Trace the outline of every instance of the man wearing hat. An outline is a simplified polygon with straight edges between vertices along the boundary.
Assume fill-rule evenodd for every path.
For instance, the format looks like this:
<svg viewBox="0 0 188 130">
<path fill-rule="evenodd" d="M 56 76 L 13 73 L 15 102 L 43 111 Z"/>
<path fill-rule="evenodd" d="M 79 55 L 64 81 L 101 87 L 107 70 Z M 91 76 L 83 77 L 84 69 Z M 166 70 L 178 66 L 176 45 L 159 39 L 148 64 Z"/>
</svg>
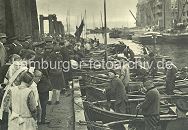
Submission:
<svg viewBox="0 0 188 130">
<path fill-rule="evenodd" d="M 2 33 L 0 33 L 0 67 L 1 67 L 5 64 L 6 56 L 6 50 L 4 46 L 4 45 L 6 42 L 6 34 Z"/>
<path fill-rule="evenodd" d="M 184 99 L 178 99 L 176 102 L 176 107 L 177 107 L 176 109 L 177 119 L 169 122 L 167 125 L 167 126 L 166 130 L 187 130 L 188 128 L 188 119 L 186 118 L 186 114 L 188 111 L 188 102 Z"/>
<path fill-rule="evenodd" d="M 168 59 L 166 62 L 166 94 L 171 95 L 175 94 L 174 93 L 173 91 L 175 88 L 175 83 L 177 70 L 178 70 L 176 66 L 172 63 L 171 59 Z"/>
<path fill-rule="evenodd" d="M 23 48 L 22 44 L 19 42 L 17 36 L 13 36 L 15 37 L 10 38 L 10 42 L 11 40 L 12 42 L 10 45 L 10 51 L 9 49 L 10 52 L 8 53 L 13 54 L 19 54 L 19 53 Z"/>
<path fill-rule="evenodd" d="M 115 112 L 120 113 L 125 113 L 123 114 L 127 113 L 127 102 L 128 98 L 126 94 L 125 86 L 124 86 L 122 81 L 116 76 L 116 72 L 113 70 L 109 70 L 108 74 L 110 79 L 111 79 L 110 83 L 110 87 L 106 88 L 105 92 L 106 94 L 107 99 L 108 101 L 111 100 L 115 100 L 115 104 L 114 102 L 113 107 L 111 103 L 111 107 Z M 120 130 L 126 130 L 123 124 L 117 124 L 119 125 L 115 125 L 111 128 L 115 129 Z"/>
<path fill-rule="evenodd" d="M 23 44 L 25 45 L 23 45 L 25 49 L 32 49 L 32 43 L 33 45 L 32 38 L 30 35 L 27 35 L 25 38 L 25 42 Z"/>
<path fill-rule="evenodd" d="M 137 106 L 137 110 L 142 110 L 142 114 L 144 115 L 145 129 L 146 130 L 158 130 L 160 123 L 160 96 L 159 92 L 155 86 L 154 85 L 152 80 L 148 79 L 144 82 L 143 86 L 147 89 L 146 96 L 144 102 L 140 104 Z"/>
<path fill-rule="evenodd" d="M 112 100 L 116 100 L 115 104 L 114 105 L 114 111 L 120 113 L 126 113 L 126 102 L 128 99 L 126 94 L 125 85 L 124 87 L 123 83 L 118 76 L 117 76 L 115 71 L 113 70 L 109 70 L 108 74 L 110 79 L 111 79 L 110 83 L 110 87 L 105 90 L 106 91 L 106 95 L 108 99 Z"/>
</svg>

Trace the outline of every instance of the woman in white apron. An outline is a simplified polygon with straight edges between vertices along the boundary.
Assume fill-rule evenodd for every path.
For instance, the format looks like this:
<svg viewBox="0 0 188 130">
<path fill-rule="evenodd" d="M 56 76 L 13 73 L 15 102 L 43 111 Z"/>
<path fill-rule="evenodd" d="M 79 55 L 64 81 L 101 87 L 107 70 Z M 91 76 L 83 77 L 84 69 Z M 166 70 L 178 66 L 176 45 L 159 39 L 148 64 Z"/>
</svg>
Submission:
<svg viewBox="0 0 188 130">
<path fill-rule="evenodd" d="M 10 114 L 9 119 L 8 130 L 36 130 L 37 128 L 37 121 L 36 123 L 37 115 L 37 107 L 35 99 L 34 92 L 29 88 L 33 82 L 33 76 L 32 74 L 28 72 L 23 72 L 25 73 L 22 73 L 20 78 L 21 84 L 17 86 L 13 87 L 12 87 L 9 89 L 5 98 L 5 100 L 7 103 L 8 107 L 6 106 L 3 107 L 6 108 L 10 108 Z"/>
</svg>

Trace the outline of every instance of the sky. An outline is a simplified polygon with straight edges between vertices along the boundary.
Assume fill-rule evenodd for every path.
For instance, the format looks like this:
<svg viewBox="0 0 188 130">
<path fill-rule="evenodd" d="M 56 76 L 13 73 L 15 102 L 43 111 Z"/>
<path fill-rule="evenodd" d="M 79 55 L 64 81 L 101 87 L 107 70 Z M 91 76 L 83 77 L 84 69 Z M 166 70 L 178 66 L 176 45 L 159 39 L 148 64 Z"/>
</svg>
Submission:
<svg viewBox="0 0 188 130">
<path fill-rule="evenodd" d="M 87 26 L 87 28 L 101 27 L 102 26 L 101 17 L 101 11 L 103 16 L 104 4 L 104 0 L 37 0 L 38 14 L 42 14 L 46 16 L 49 14 L 56 14 L 59 21 L 62 21 L 65 26 L 66 26 L 66 22 L 67 12 L 70 12 L 70 25 L 72 29 L 77 25 L 79 25 L 81 21 L 81 17 L 83 17 L 85 13 L 85 9 L 86 10 L 86 14 L 85 19 Z M 135 22 L 136 22 L 133 17 L 129 11 L 129 9 L 134 13 L 132 14 L 136 15 L 136 8 L 137 0 L 106 0 L 107 2 L 107 26 L 111 28 L 114 27 L 118 27 L 127 26 L 131 27 L 135 26 Z"/>
</svg>

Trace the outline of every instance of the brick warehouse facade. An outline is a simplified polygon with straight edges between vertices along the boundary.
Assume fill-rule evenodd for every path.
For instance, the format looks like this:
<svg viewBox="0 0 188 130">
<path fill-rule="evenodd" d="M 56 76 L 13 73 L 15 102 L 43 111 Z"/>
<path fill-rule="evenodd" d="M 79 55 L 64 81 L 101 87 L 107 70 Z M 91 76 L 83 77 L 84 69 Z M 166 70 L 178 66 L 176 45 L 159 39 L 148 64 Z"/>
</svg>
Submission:
<svg viewBox="0 0 188 130">
<path fill-rule="evenodd" d="M 172 28 L 175 24 L 179 23 L 183 23 L 187 24 L 188 20 L 188 4 L 186 4 L 186 0 L 138 0 L 137 9 L 137 15 L 136 13 L 137 21 L 137 25 L 138 27 L 155 26 L 159 28 L 161 30 L 168 29 Z"/>
</svg>

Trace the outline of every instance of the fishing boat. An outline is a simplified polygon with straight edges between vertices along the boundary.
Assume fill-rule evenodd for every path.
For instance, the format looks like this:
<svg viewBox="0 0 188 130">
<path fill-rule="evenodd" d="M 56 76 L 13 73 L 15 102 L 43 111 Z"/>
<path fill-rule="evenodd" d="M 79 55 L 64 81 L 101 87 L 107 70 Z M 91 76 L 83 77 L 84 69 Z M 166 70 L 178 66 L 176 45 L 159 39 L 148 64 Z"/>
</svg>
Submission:
<svg viewBox="0 0 188 130">
<path fill-rule="evenodd" d="M 186 33 L 163 33 L 162 36 L 164 41 L 162 42 L 165 43 L 180 44 L 188 44 L 188 32 Z"/>
<path fill-rule="evenodd" d="M 160 44 L 160 43 L 164 42 L 164 38 L 162 34 L 158 32 L 147 32 L 141 35 L 136 35 L 132 36 L 132 40 L 137 43 L 148 45 Z"/>
<path fill-rule="evenodd" d="M 109 38 L 120 38 L 125 39 L 132 40 L 132 35 L 134 35 L 134 32 L 129 31 L 129 29 L 128 28 L 124 28 L 122 29 L 112 29 L 109 34 Z"/>
<path fill-rule="evenodd" d="M 137 103 L 142 102 L 138 100 L 140 99 L 131 99 L 129 102 L 129 107 L 126 108 L 131 110 L 129 112 L 131 113 L 125 114 L 118 113 L 111 111 L 109 111 L 97 105 L 100 102 L 94 102 L 92 103 L 85 101 L 83 103 L 84 108 L 85 112 L 85 116 L 87 120 L 87 121 L 94 122 L 98 122 L 100 121 L 105 124 L 105 123 L 116 122 L 121 122 L 120 124 L 122 123 L 131 125 L 131 127 L 133 127 L 137 130 L 144 130 L 144 123 L 143 116 L 141 115 L 137 115 L 137 112 L 135 107 L 134 107 Z M 175 120 L 177 117 L 172 110 L 169 109 L 168 106 L 163 106 L 165 107 L 161 107 L 160 123 L 162 128 L 162 130 L 165 130 L 167 125 L 170 121 Z M 161 112 L 163 111 L 166 111 L 166 113 Z"/>
</svg>

